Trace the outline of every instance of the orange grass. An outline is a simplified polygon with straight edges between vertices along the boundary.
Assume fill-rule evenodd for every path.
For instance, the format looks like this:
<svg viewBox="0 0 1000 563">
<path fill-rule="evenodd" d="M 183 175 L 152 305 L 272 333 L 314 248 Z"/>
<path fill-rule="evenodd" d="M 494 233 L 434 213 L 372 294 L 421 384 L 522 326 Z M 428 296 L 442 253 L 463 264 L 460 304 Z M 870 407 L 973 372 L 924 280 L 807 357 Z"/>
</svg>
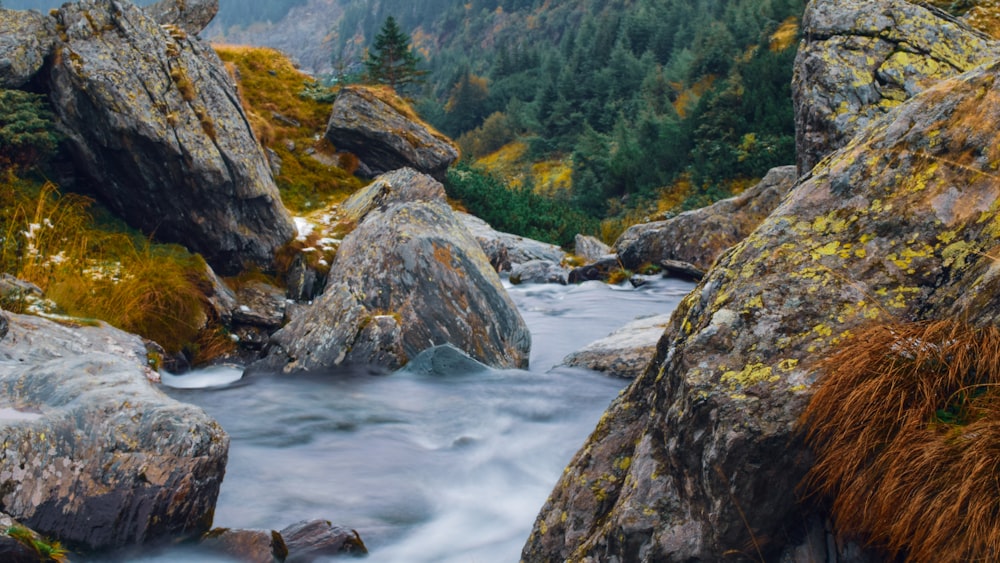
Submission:
<svg viewBox="0 0 1000 563">
<path fill-rule="evenodd" d="M 872 326 L 859 332 L 819 366 L 825 377 L 802 416 L 806 440 L 816 453 L 817 461 L 802 484 L 807 492 L 831 498 L 834 524 L 840 534 L 863 538 L 892 557 L 904 560 L 946 562 L 1000 560 L 1000 332 L 994 327 L 978 328 L 949 320 Z"/>
</svg>

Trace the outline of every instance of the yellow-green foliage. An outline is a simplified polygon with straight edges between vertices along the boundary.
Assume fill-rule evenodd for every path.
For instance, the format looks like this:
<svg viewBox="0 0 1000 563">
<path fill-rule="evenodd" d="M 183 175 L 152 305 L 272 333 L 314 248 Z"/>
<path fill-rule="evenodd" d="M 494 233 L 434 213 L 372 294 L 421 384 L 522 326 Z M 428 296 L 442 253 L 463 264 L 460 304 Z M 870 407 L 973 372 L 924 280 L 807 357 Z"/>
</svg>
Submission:
<svg viewBox="0 0 1000 563">
<path fill-rule="evenodd" d="M 216 44 L 215 50 L 239 80 L 239 91 L 250 122 L 261 144 L 274 150 L 281 161 L 280 174 L 275 178 L 285 205 L 296 213 L 318 208 L 341 201 L 363 185 L 352 173 L 356 160 L 347 155 L 337 155 L 336 150 L 323 136 L 332 104 L 318 100 L 315 94 L 317 87 L 313 79 L 297 70 L 288 58 L 276 50 L 265 48 Z M 306 154 L 307 149 L 313 149 L 314 155 Z M 309 95 L 300 95 L 308 89 Z"/>
<path fill-rule="evenodd" d="M 198 338 L 203 329 L 213 329 L 205 298 L 210 289 L 203 260 L 176 246 L 154 244 L 120 226 L 103 230 L 98 227 L 90 213 L 92 201 L 81 196 L 60 194 L 54 184 L 25 181 L 7 173 L 0 185 L 0 270 L 37 285 L 66 313 L 73 316 L 99 319 L 157 342 L 170 352 L 177 352 Z"/>
<path fill-rule="evenodd" d="M 10 526 L 4 532 L 6 535 L 20 543 L 36 553 L 40 562 L 48 562 L 63 563 L 68 561 L 68 552 L 61 545 L 58 541 L 49 541 L 42 538 L 38 537 L 29 530 L 19 526 Z"/>
</svg>

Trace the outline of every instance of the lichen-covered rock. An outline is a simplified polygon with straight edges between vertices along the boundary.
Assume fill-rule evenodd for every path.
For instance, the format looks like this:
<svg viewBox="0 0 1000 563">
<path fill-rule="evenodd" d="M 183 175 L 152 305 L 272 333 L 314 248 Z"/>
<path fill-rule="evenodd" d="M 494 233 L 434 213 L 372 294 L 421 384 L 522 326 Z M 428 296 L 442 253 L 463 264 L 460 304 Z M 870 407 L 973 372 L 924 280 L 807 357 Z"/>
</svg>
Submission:
<svg viewBox="0 0 1000 563">
<path fill-rule="evenodd" d="M 374 175 L 405 167 L 410 167 L 443 181 L 447 169 L 458 157 L 459 153 L 453 142 L 418 119 L 415 114 L 406 110 L 392 91 L 359 86 L 346 86 L 340 90 L 335 101 L 325 136 L 339 149 L 353 152 Z"/>
<path fill-rule="evenodd" d="M 219 6 L 218 0 L 161 0 L 143 9 L 158 23 L 162 25 L 173 25 L 190 34 L 198 34 L 208 25 L 218 12 Z"/>
<path fill-rule="evenodd" d="M 513 265 L 525 263 L 534 260 L 543 260 L 560 264 L 567 255 L 559 246 L 512 234 L 496 231 L 485 221 L 467 213 L 458 212 L 457 215 L 463 224 L 478 242 L 497 272 L 510 271 Z"/>
<path fill-rule="evenodd" d="M 622 378 L 633 379 L 642 373 L 654 357 L 657 344 L 661 338 L 669 322 L 670 315 L 655 315 L 634 320 L 614 332 L 607 337 L 591 343 L 566 357 L 562 362 L 566 365 L 585 368 Z"/>
<path fill-rule="evenodd" d="M 200 409 L 168 398 L 148 382 L 142 340 L 110 327 L 72 327 L 33 317 L 10 315 L 9 334 L 0 341 L 0 485 L 0 508 L 34 530 L 84 551 L 113 549 L 200 535 L 209 529 L 228 454 L 228 435 Z"/>
<path fill-rule="evenodd" d="M 702 271 L 708 270 L 720 254 L 744 238 L 770 214 L 795 182 L 797 176 L 794 165 L 771 169 L 758 184 L 738 196 L 717 202 L 711 206 L 686 212 L 667 220 L 635 225 L 626 230 L 615 242 L 614 247 L 623 267 L 633 270 L 649 264 L 658 264 L 664 260 L 678 260 L 692 264 Z"/>
<path fill-rule="evenodd" d="M 401 169 L 382 176 L 343 204 L 343 211 L 349 219 L 358 221 L 357 226 L 343 241 L 331 268 L 327 288 L 312 306 L 299 313 L 273 337 L 267 356 L 256 368 L 290 371 L 326 369 L 350 363 L 380 365 L 391 369 L 401 366 L 420 352 L 436 345 L 452 344 L 483 363 L 501 367 L 522 367 L 527 364 L 531 335 L 481 249 L 446 204 L 443 187 L 432 178 L 410 169 Z"/>
<path fill-rule="evenodd" d="M 995 258 L 1000 239 L 1000 184 L 995 179 L 1000 156 L 1000 66 L 1000 62 L 937 83 L 874 124 L 812 171 L 753 234 L 725 254 L 675 312 L 651 366 L 615 402 L 565 472 L 541 512 L 522 555 L 525 561 L 722 561 L 732 552 L 754 553 L 755 540 L 768 561 L 793 556 L 817 529 L 808 512 L 821 509 L 797 503 L 796 487 L 811 458 L 796 440 L 796 419 L 815 388 L 815 364 L 857 327 L 872 323 L 951 318 L 967 319 L 974 324 L 996 324 L 1000 318 L 1000 263 Z"/>
<path fill-rule="evenodd" d="M 0 88 L 8 89 L 21 87 L 40 71 L 46 58 L 51 52 L 56 39 L 55 21 L 48 17 L 33 11 L 12 10 L 0 8 Z"/>
<path fill-rule="evenodd" d="M 61 35 L 49 74 L 50 97 L 60 125 L 77 163 L 106 203 L 129 223 L 165 241 L 178 242 L 199 253 L 222 275 L 234 274 L 250 264 L 270 269 L 275 250 L 293 237 L 295 228 L 282 204 L 263 153 L 252 132 L 228 73 L 210 48 L 176 28 L 165 29 L 131 3 L 106 0 L 89 0 L 67 4 L 54 13 Z"/>
<path fill-rule="evenodd" d="M 893 108 L 941 79 L 959 74 L 991 60 L 999 54 L 996 43 L 983 34 L 930 5 L 904 0 L 812 0 L 807 6 L 802 25 L 804 39 L 797 54 L 793 79 L 793 102 L 795 107 L 797 163 L 800 174 L 805 174 L 827 154 L 845 145 L 858 132 Z"/>
</svg>

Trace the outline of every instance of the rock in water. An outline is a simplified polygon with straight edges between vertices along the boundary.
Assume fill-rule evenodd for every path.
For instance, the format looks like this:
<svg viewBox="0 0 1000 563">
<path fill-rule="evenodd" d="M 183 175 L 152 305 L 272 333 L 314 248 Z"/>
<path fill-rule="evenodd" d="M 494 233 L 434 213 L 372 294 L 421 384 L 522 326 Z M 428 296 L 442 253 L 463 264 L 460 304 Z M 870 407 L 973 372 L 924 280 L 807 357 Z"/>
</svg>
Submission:
<svg viewBox="0 0 1000 563">
<path fill-rule="evenodd" d="M 458 157 L 458 150 L 452 142 L 402 107 L 404 103 L 391 91 L 359 86 L 345 86 L 338 92 L 325 136 L 338 148 L 354 153 L 369 170 L 376 174 L 387 172 L 404 167 L 410 167 L 443 181 L 447 169 Z"/>
<path fill-rule="evenodd" d="M 803 42 L 797 54 L 793 79 L 793 100 L 796 110 L 796 150 L 799 175 L 805 174 L 826 155 L 842 147 L 869 123 L 941 79 L 959 74 L 995 58 L 999 53 L 996 43 L 983 34 L 927 4 L 900 0 L 813 0 L 807 7 L 802 26 Z"/>
<path fill-rule="evenodd" d="M 220 274 L 231 275 L 252 264 L 270 270 L 275 250 L 293 237 L 295 228 L 281 201 L 263 153 L 252 132 L 230 77 L 212 50 L 177 27 L 161 26 L 131 3 L 100 0 L 66 4 L 54 13 L 60 35 L 49 74 L 50 94 L 59 123 L 79 166 L 93 181 L 93 187 L 110 206 L 129 223 L 165 241 L 180 243 L 201 254 Z"/>
<path fill-rule="evenodd" d="M 1000 240 L 1000 189 L 995 168 L 1000 158 L 1000 62 L 937 83 L 871 125 L 845 147 L 827 158 L 794 188 L 779 207 L 752 235 L 722 256 L 703 281 L 677 308 L 651 367 L 620 396 L 566 470 L 542 510 L 522 554 L 525 561 L 723 561 L 732 553 L 744 553 L 770 561 L 790 560 L 811 537 L 824 538 L 820 508 L 799 505 L 795 490 L 811 456 L 796 440 L 796 420 L 815 388 L 817 363 L 858 326 L 907 320 L 966 318 L 973 325 L 996 324 L 1000 318 L 1000 269 L 995 252 Z M 820 529 L 806 530 L 809 522 L 819 522 Z"/>
<path fill-rule="evenodd" d="M 347 220 L 357 221 L 357 228 L 345 238 L 331 267 L 327 289 L 312 305 L 274 335 L 268 357 L 256 368 L 294 371 L 330 368 L 350 363 L 380 365 L 394 370 L 422 351 L 437 345 L 451 344 L 487 365 L 498 367 L 526 367 L 530 349 L 530 333 L 483 252 L 446 203 L 443 187 L 432 178 L 407 168 L 385 174 L 341 205 Z"/>
<path fill-rule="evenodd" d="M 103 325 L 96 327 L 69 327 L 34 317 L 10 315 L 9 333 L 0 343 L 0 429 L 4 446 L 0 453 L 0 508 L 29 527 L 79 550 L 98 551 L 199 536 L 210 528 L 228 454 L 228 435 L 199 408 L 179 403 L 153 388 L 146 377 L 142 339 Z"/>
<path fill-rule="evenodd" d="M 735 197 L 723 200 L 704 208 L 689 211 L 667 220 L 635 225 L 626 230 L 614 244 L 614 250 L 618 255 L 623 267 L 634 270 L 644 265 L 657 264 L 666 259 L 687 262 L 704 271 L 710 268 L 718 256 L 744 238 L 758 226 L 777 206 L 796 180 L 795 166 L 773 168 L 756 186 Z"/>
<path fill-rule="evenodd" d="M 55 25 L 51 18 L 32 11 L 12 10 L 0 8 L 0 88 L 19 88 L 28 82 L 43 66 L 45 57 L 49 55 L 56 40 Z"/>
</svg>

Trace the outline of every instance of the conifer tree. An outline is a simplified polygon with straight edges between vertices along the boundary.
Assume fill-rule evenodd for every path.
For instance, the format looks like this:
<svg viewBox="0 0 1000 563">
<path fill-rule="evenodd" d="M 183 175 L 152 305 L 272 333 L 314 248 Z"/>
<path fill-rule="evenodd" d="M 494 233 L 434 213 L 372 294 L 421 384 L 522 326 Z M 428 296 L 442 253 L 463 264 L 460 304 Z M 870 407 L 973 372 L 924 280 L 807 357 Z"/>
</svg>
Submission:
<svg viewBox="0 0 1000 563">
<path fill-rule="evenodd" d="M 426 72 L 416 68 L 421 59 L 411 51 L 409 36 L 401 30 L 393 17 L 388 16 L 366 56 L 365 64 L 369 81 L 385 84 L 397 89 L 422 82 Z"/>
</svg>

